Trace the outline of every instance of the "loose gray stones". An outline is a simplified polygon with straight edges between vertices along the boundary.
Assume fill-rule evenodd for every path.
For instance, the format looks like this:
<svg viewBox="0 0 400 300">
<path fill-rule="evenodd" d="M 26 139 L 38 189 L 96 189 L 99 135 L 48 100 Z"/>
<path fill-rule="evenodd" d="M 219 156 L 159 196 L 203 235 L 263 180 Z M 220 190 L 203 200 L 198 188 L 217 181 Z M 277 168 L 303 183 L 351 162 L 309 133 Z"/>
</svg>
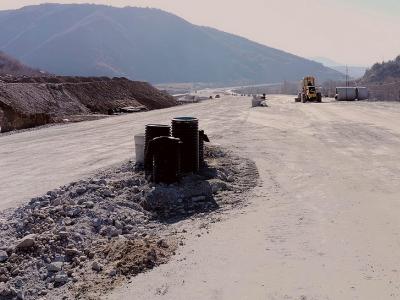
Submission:
<svg viewBox="0 0 400 300">
<path fill-rule="evenodd" d="M 69 279 L 68 280 L 68 275 L 66 273 L 62 272 L 58 273 L 54 278 L 54 281 L 59 284 L 63 284 L 67 283 Z"/>
<path fill-rule="evenodd" d="M 17 242 L 16 248 L 20 250 L 27 249 L 31 248 L 35 246 L 35 242 L 36 234 L 30 234 L 21 239 Z"/>
<path fill-rule="evenodd" d="M 51 263 L 47 266 L 47 270 L 50 272 L 57 272 L 61 270 L 63 266 L 63 262 L 53 262 Z"/>
<path fill-rule="evenodd" d="M 221 191 L 224 191 L 229 190 L 229 187 L 227 183 L 218 179 L 212 179 L 208 181 L 211 187 L 213 195 Z"/>
<path fill-rule="evenodd" d="M 103 265 L 96 261 L 95 260 L 92 264 L 92 269 L 97 272 L 99 272 L 103 270 Z"/>
<path fill-rule="evenodd" d="M 6 252 L 2 250 L 0 250 L 0 263 L 7 261 L 8 257 L 8 256 L 7 252 Z"/>
<path fill-rule="evenodd" d="M 89 208 L 90 209 L 94 207 L 94 202 L 93 201 L 89 201 L 85 203 L 86 208 Z"/>
</svg>

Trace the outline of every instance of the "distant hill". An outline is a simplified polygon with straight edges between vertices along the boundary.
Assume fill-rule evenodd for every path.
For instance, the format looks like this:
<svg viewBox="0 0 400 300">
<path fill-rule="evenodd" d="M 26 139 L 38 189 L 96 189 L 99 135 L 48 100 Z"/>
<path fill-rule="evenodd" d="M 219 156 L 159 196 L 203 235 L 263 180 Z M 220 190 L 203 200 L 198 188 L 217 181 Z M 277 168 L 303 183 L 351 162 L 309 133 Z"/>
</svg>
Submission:
<svg viewBox="0 0 400 300">
<path fill-rule="evenodd" d="M 395 59 L 387 62 L 379 63 L 374 64 L 371 68 L 367 70 L 365 74 L 358 82 L 358 84 L 368 87 L 370 94 L 370 98 L 372 99 L 388 101 L 400 101 L 400 55 Z"/>
<path fill-rule="evenodd" d="M 275 49 L 251 41 L 244 38 L 210 28 L 196 26 L 172 14 L 156 9 L 128 7 L 124 8 L 96 5 L 78 5 L 45 4 L 36 6 L 29 6 L 18 10 L 0 11 L 0 49 L 11 54 L 26 64 L 61 75 L 98 76 L 124 76 L 132 79 L 149 81 L 153 83 L 188 82 L 221 83 L 255 83 L 278 82 L 285 80 L 297 80 L 308 74 L 317 76 L 321 80 L 331 79 L 336 80 L 342 79 L 343 75 L 318 63 Z"/>
<path fill-rule="evenodd" d="M 43 73 L 36 69 L 31 68 L 23 64 L 17 60 L 8 55 L 3 52 L 0 51 L 0 75 L 8 75 L 19 76 L 23 75 L 32 76 L 38 76 L 43 75 Z"/>
<path fill-rule="evenodd" d="M 323 57 L 314 57 L 309 59 L 321 63 L 325 66 L 335 70 L 341 73 L 346 74 L 346 71 L 348 71 L 349 76 L 355 79 L 362 78 L 360 77 L 364 76 L 365 72 L 367 69 L 367 67 L 361 66 L 347 66 L 344 64 L 339 63 L 331 59 Z"/>
<path fill-rule="evenodd" d="M 329 58 L 325 57 L 317 56 L 319 57 L 310 57 L 311 60 L 321 63 L 326 66 L 339 66 L 344 64 L 342 64 L 337 62 Z"/>
<path fill-rule="evenodd" d="M 348 66 L 331 66 L 329 67 L 335 70 L 344 74 L 347 72 L 350 77 L 354 79 L 358 79 L 362 77 L 365 73 L 367 69 L 366 67 Z"/>
<path fill-rule="evenodd" d="M 400 81 L 400 55 L 395 59 L 387 62 L 379 63 L 374 64 L 371 68 L 367 70 L 364 77 L 360 81 L 369 83 L 368 82 L 372 83 L 373 82 L 377 83 L 385 82 Z"/>
</svg>

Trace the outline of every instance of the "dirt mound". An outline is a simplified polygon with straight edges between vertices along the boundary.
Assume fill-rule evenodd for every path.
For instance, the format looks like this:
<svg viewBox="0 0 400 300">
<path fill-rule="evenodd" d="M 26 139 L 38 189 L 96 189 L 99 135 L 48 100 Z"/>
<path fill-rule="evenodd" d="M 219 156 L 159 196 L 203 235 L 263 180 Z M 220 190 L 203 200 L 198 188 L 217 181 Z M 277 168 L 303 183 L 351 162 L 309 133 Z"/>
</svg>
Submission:
<svg viewBox="0 0 400 300">
<path fill-rule="evenodd" d="M 70 296 L 65 299 L 99 299 L 99 295 L 109 292 L 111 288 L 124 282 L 126 279 L 165 263 L 170 259 L 177 247 L 176 239 L 172 238 L 165 239 L 161 239 L 155 236 L 132 239 L 121 238 L 110 240 L 106 240 L 100 241 L 96 246 L 100 249 L 97 253 L 98 260 L 93 261 L 89 266 L 87 271 L 81 273 L 79 280 L 75 280 Z M 52 299 L 62 298 L 56 289 L 54 293 L 49 293 Z M 63 293 L 63 287 L 58 290 Z M 106 264 L 101 263 L 100 261 L 106 261 Z"/>
<path fill-rule="evenodd" d="M 59 122 L 68 116 L 86 114 L 103 114 L 126 107 L 139 107 L 146 110 L 160 109 L 177 105 L 173 97 L 156 89 L 146 82 L 131 81 L 125 78 L 88 77 L 61 77 L 57 76 L 41 77 L 7 77 L 0 77 L 0 108 L 5 113 L 1 125 L 2 132 L 39 126 L 52 122 Z"/>
<path fill-rule="evenodd" d="M 126 281 L 130 277 L 168 261 L 175 252 L 181 238 L 174 227 L 175 222 L 191 217 L 197 213 L 202 214 L 204 222 L 207 222 L 206 213 L 216 209 L 233 207 L 244 200 L 244 193 L 254 187 L 257 181 L 258 173 L 253 162 L 225 152 L 218 148 L 213 147 L 206 151 L 206 160 L 209 165 L 200 175 L 186 177 L 176 184 L 169 185 L 159 184 L 155 185 L 146 181 L 144 172 L 137 169 L 133 162 L 126 163 L 117 168 L 101 172 L 92 178 L 69 184 L 40 197 L 34 198 L 27 205 L 0 213 L 0 300 L 20 297 L 27 300 L 42 297 L 46 299 L 98 299 L 99 294 L 107 292 L 115 286 Z M 154 192 L 166 188 L 172 193 L 185 195 L 173 202 L 167 202 L 162 209 L 144 206 L 146 199 L 154 197 Z M 210 191 L 192 190 L 195 185 L 211 187 Z"/>
</svg>

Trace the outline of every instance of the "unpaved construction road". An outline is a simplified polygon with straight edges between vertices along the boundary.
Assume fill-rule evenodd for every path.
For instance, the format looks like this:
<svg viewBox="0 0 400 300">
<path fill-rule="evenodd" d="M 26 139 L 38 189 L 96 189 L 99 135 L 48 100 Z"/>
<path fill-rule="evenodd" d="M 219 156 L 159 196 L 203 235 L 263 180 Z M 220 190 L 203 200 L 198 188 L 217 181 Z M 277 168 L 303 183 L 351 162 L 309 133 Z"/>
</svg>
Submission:
<svg viewBox="0 0 400 300">
<path fill-rule="evenodd" d="M 212 140 L 254 160 L 259 168 L 261 181 L 248 200 L 249 205 L 240 211 L 232 212 L 210 228 L 209 233 L 198 236 L 196 232 L 188 236 L 186 243 L 169 263 L 132 279 L 130 284 L 114 291 L 106 298 L 113 299 L 303 299 L 400 299 L 400 159 L 400 106 L 396 103 L 375 103 L 359 102 L 308 104 L 294 103 L 293 98 L 288 96 L 271 97 L 269 108 L 250 108 L 250 99 L 243 97 L 225 97 L 220 100 L 156 111 L 50 128 L 0 137 L 0 194 L 1 208 L 10 207 L 58 186 L 88 175 L 96 170 L 133 157 L 133 134 L 142 131 L 145 124 L 152 122 L 168 122 L 173 116 L 196 115 Z"/>
</svg>

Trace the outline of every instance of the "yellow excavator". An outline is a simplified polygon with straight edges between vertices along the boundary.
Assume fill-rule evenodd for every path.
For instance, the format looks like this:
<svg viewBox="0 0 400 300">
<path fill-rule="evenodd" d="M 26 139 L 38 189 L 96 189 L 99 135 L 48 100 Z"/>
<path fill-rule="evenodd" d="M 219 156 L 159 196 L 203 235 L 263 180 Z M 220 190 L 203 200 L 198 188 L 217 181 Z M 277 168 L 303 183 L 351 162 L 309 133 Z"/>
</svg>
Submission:
<svg viewBox="0 0 400 300">
<path fill-rule="evenodd" d="M 301 90 L 298 94 L 298 96 L 295 100 L 296 102 L 300 102 L 304 103 L 309 102 L 322 102 L 322 96 L 321 92 L 317 91 L 316 82 L 315 77 L 310 76 L 306 76 L 301 82 Z"/>
</svg>

